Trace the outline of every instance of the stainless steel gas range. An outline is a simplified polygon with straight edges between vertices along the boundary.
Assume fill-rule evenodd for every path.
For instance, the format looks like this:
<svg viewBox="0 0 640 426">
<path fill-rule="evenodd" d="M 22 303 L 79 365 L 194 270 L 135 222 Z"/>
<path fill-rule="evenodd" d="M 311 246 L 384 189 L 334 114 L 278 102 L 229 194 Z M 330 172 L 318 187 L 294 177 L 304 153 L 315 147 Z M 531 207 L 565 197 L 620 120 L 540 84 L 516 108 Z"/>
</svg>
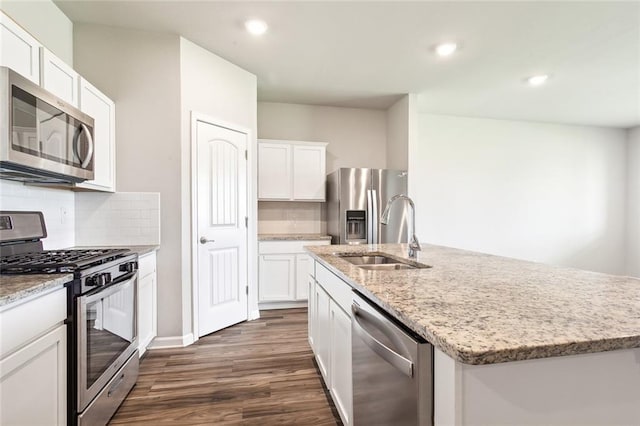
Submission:
<svg viewBox="0 0 640 426">
<path fill-rule="evenodd" d="M 67 284 L 68 376 L 68 422 L 72 425 L 102 425 L 107 423 L 135 384 L 138 375 L 137 298 L 137 255 L 124 249 L 52 250 L 43 250 L 42 240 L 47 234 L 42 212 L 16 212 L 0 211 L 0 274 L 14 274 L 73 273 L 75 279 Z"/>
</svg>

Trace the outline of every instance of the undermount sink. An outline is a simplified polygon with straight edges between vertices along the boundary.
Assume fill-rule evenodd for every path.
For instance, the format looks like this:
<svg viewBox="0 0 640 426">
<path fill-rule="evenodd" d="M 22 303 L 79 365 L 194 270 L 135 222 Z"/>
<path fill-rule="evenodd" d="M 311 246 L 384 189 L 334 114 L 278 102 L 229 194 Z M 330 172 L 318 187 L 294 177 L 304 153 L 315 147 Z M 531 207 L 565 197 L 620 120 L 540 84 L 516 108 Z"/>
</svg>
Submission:
<svg viewBox="0 0 640 426">
<path fill-rule="evenodd" d="M 376 271 L 387 271 L 400 270 L 415 269 L 430 268 L 430 266 L 418 263 L 390 257 L 380 253 L 373 253 L 365 255 L 343 254 L 335 254 L 350 263 L 357 266 L 362 269 Z"/>
</svg>

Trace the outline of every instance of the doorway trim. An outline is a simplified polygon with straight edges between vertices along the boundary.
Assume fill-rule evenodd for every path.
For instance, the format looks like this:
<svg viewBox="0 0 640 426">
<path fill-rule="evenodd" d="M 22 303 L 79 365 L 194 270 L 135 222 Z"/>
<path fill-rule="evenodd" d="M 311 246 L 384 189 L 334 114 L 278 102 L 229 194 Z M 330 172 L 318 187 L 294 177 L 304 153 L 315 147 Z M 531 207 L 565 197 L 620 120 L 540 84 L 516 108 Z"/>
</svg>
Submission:
<svg viewBox="0 0 640 426">
<path fill-rule="evenodd" d="M 248 287 L 247 308 L 248 320 L 256 319 L 251 309 L 251 298 L 256 290 L 252 284 L 255 271 L 253 264 L 252 256 L 254 249 L 257 254 L 257 236 L 253 238 L 256 224 L 253 212 L 255 185 L 253 177 L 254 165 L 252 161 L 254 141 L 250 129 L 224 120 L 191 110 L 190 159 L 190 185 L 191 211 L 190 224 L 191 230 L 190 234 L 191 266 L 191 319 L 193 342 L 199 341 L 199 298 L 198 251 L 198 223 L 197 219 L 198 209 L 197 186 L 197 123 L 202 122 L 240 133 L 245 134 L 247 138 L 247 150 L 249 154 L 247 161 L 246 175 L 247 189 L 246 193 L 247 211 L 249 222 L 247 229 L 247 283 Z"/>
</svg>

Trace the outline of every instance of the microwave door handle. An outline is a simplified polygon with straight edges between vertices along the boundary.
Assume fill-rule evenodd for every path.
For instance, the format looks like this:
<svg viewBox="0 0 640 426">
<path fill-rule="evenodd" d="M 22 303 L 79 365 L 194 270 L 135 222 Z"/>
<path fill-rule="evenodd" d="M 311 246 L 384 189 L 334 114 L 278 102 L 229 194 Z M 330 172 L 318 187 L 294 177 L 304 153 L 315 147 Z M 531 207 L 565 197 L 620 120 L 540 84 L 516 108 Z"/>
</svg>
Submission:
<svg viewBox="0 0 640 426">
<path fill-rule="evenodd" d="M 76 155 L 80 160 L 79 148 L 80 140 L 80 136 L 83 131 L 87 134 L 88 144 L 87 156 L 82 160 L 81 167 L 86 168 L 90 162 L 93 154 L 94 148 L 94 143 L 93 138 L 89 129 L 85 124 L 81 124 L 79 128 L 74 137 L 74 150 Z"/>
</svg>

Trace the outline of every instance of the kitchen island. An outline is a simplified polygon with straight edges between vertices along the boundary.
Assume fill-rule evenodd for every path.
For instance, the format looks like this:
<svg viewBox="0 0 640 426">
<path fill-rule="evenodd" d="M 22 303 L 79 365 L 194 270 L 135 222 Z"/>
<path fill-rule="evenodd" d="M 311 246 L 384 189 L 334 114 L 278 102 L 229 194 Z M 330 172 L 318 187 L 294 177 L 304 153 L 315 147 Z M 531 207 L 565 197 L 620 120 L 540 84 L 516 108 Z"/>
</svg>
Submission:
<svg viewBox="0 0 640 426">
<path fill-rule="evenodd" d="M 406 245 L 308 247 L 309 251 L 319 265 L 362 294 L 408 328 L 434 345 L 434 421 L 439 424 L 640 424 L 640 280 L 541 264 L 442 247 L 425 245 L 417 261 L 431 268 L 387 271 L 364 270 L 335 254 L 382 253 L 406 260 Z"/>
</svg>

